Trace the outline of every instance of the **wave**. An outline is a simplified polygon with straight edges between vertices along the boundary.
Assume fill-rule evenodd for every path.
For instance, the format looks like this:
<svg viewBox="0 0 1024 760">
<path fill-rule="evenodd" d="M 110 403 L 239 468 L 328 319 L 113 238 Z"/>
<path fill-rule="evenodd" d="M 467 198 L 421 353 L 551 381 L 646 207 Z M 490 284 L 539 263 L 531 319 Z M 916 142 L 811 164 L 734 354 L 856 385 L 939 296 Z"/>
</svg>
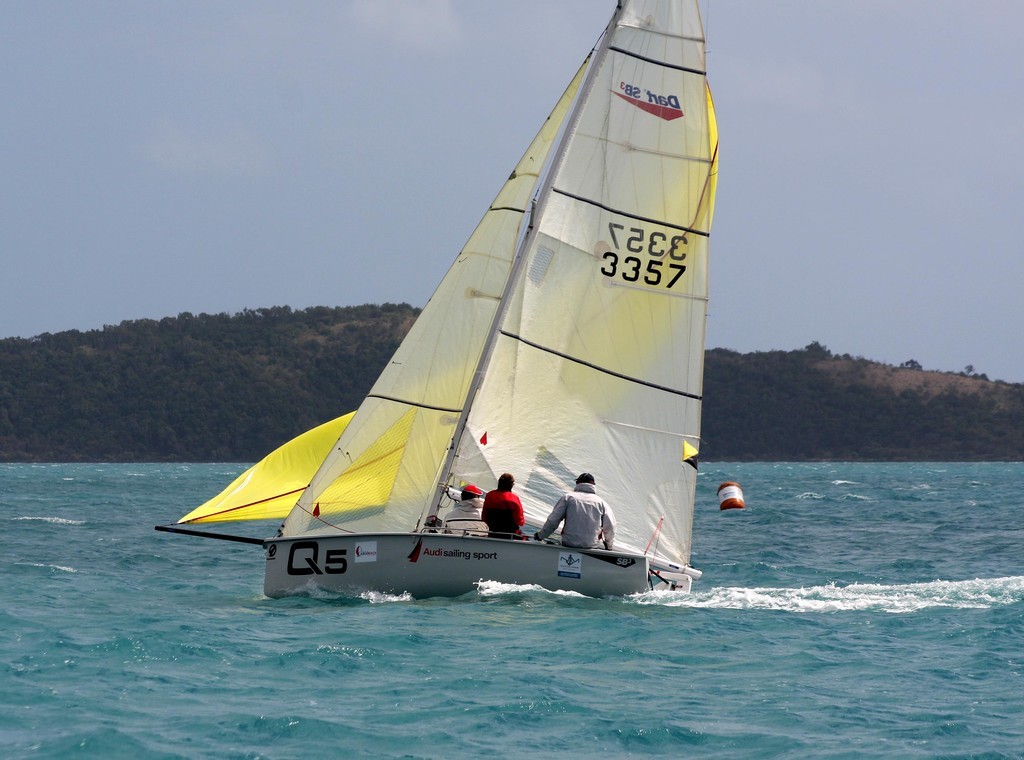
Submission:
<svg viewBox="0 0 1024 760">
<path fill-rule="evenodd" d="M 85 520 L 75 520 L 57 517 L 23 516 L 11 518 L 12 520 L 19 521 L 39 521 L 62 525 L 81 525 L 85 524 Z"/>
<path fill-rule="evenodd" d="M 567 590 L 550 590 L 534 584 L 518 584 L 484 580 L 477 584 L 478 593 L 482 596 L 495 596 L 504 594 L 541 592 L 542 593 L 560 596 L 567 596 L 581 598 L 587 598 L 575 591 Z"/>
<path fill-rule="evenodd" d="M 45 563 L 28 563 L 20 562 L 14 564 L 19 565 L 42 568 L 68 573 L 75 573 L 80 572 L 76 569 L 71 567 Z"/>
<path fill-rule="evenodd" d="M 399 594 L 371 591 L 367 591 L 360 594 L 360 598 L 373 604 L 381 604 L 399 602 L 409 602 L 414 601 L 412 595 L 406 592 Z"/>
<path fill-rule="evenodd" d="M 1024 575 L 1000 578 L 953 581 L 938 580 L 926 583 L 886 585 L 878 584 L 852 584 L 844 586 L 833 584 L 803 588 L 722 588 L 680 595 L 670 591 L 651 591 L 631 598 L 638 603 L 685 607 L 769 610 L 804 613 L 854 611 L 877 611 L 897 614 L 914 612 L 931 608 L 984 609 L 1024 602 Z"/>
</svg>

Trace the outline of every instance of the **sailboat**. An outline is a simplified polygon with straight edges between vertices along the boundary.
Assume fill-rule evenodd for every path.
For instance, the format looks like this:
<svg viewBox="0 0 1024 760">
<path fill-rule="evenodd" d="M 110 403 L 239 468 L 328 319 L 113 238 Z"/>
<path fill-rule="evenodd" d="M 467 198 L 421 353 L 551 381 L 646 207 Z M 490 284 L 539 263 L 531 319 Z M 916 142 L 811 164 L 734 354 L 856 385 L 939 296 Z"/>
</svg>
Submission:
<svg viewBox="0 0 1024 760">
<path fill-rule="evenodd" d="M 259 543 L 265 551 L 264 594 L 277 597 L 323 589 L 345 595 L 379 592 L 425 597 L 463 595 L 487 580 L 597 596 L 619 596 L 660 588 L 686 591 L 701 572 L 689 566 L 700 432 L 709 241 L 717 176 L 717 127 L 705 70 L 705 44 L 697 0 L 621 0 L 606 28 L 490 206 L 396 352 L 354 414 L 339 418 L 318 435 L 296 439 L 241 476 L 224 493 L 163 530 Z M 617 523 L 614 549 L 563 547 L 555 536 L 545 541 L 444 530 L 442 520 L 455 492 L 468 483 L 491 490 L 502 472 L 514 473 L 526 520 L 523 536 L 533 535 L 580 472 L 594 473 L 599 494 L 612 507 Z M 193 523 L 285 516 L 276 536 L 263 539 L 211 534 L 184 526 Z M 299 461 L 288 477 L 280 471 Z"/>
</svg>

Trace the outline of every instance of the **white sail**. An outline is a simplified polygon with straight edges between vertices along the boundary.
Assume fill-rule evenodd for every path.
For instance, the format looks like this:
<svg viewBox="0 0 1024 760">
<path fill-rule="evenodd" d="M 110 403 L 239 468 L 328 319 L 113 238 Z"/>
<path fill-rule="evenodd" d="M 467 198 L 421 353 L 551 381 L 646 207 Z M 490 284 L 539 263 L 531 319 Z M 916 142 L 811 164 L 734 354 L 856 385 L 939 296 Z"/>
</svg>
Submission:
<svg viewBox="0 0 1024 760">
<path fill-rule="evenodd" d="M 628 1 L 580 94 L 581 107 L 540 204 L 533 232 L 498 331 L 492 357 L 472 408 L 453 468 L 453 478 L 488 484 L 503 470 L 515 474 L 528 521 L 537 526 L 580 471 L 594 473 L 600 495 L 612 506 L 619 523 L 616 547 L 643 553 L 649 546 L 664 558 L 684 566 L 689 558 L 696 467 L 686 463 L 699 447 L 707 283 L 707 263 L 717 137 L 713 133 L 704 70 L 704 44 L 695 3 Z"/>
<path fill-rule="evenodd" d="M 593 472 L 600 495 L 613 507 L 618 523 L 616 547 L 684 566 L 688 563 L 699 440 L 708 272 L 708 248 L 717 164 L 717 133 L 704 71 L 704 40 L 696 1 L 627 0 L 613 17 L 582 81 L 578 74 L 284 525 L 284 537 L 323 531 L 411 531 L 437 506 L 441 486 L 469 481 L 491 489 L 502 471 L 515 474 L 529 524 L 539 525 L 579 472 Z M 520 227 L 536 193 L 527 235 Z M 538 186 L 538 171 L 551 158 Z"/>
<path fill-rule="evenodd" d="M 510 271 L 523 219 L 534 195 L 539 175 L 572 103 L 583 76 L 585 63 L 568 87 L 369 394 L 285 522 L 283 535 L 294 535 L 337 527 L 347 530 L 411 530 L 436 497 L 441 463 L 450 444 Z"/>
</svg>

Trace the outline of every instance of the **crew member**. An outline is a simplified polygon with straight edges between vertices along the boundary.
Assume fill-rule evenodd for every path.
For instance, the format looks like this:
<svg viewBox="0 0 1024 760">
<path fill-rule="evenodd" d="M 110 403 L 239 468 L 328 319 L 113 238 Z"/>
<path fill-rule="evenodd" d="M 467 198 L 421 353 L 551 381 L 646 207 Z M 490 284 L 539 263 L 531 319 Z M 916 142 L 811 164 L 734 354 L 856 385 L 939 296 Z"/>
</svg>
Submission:
<svg viewBox="0 0 1024 760">
<path fill-rule="evenodd" d="M 482 519 L 483 491 L 473 484 L 468 484 L 460 490 L 450 487 L 446 488 L 449 496 L 457 501 L 445 517 L 444 524 L 444 532 L 451 533 L 480 536 L 486 536 L 488 532 L 488 526 Z"/>
<path fill-rule="evenodd" d="M 490 537 L 511 539 L 522 535 L 520 529 L 525 521 L 522 505 L 518 496 L 512 492 L 515 480 L 512 474 L 504 473 L 499 477 L 497 489 L 489 492 L 483 502 L 482 517 L 488 527 Z"/>
<path fill-rule="evenodd" d="M 549 536 L 564 520 L 564 525 L 561 536 L 561 545 L 576 548 L 601 548 L 612 550 L 615 536 L 615 520 L 611 509 L 603 499 L 597 495 L 594 476 L 585 472 L 577 478 L 574 490 L 563 495 L 556 504 L 540 531 L 534 534 L 535 539 L 542 540 Z"/>
</svg>

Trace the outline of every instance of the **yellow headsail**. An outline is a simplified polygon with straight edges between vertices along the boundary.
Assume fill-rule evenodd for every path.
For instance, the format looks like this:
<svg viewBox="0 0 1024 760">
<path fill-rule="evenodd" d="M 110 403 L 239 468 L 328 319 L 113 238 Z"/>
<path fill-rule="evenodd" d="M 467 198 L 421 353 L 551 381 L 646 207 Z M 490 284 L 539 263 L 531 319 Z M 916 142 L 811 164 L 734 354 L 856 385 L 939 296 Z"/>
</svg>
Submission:
<svg viewBox="0 0 1024 760">
<path fill-rule="evenodd" d="M 203 523 L 269 519 L 283 519 L 290 511 L 332 446 L 338 439 L 354 415 L 353 412 L 323 424 L 300 435 L 273 451 L 262 460 L 244 472 L 219 494 L 180 519 L 178 523 Z"/>
</svg>

